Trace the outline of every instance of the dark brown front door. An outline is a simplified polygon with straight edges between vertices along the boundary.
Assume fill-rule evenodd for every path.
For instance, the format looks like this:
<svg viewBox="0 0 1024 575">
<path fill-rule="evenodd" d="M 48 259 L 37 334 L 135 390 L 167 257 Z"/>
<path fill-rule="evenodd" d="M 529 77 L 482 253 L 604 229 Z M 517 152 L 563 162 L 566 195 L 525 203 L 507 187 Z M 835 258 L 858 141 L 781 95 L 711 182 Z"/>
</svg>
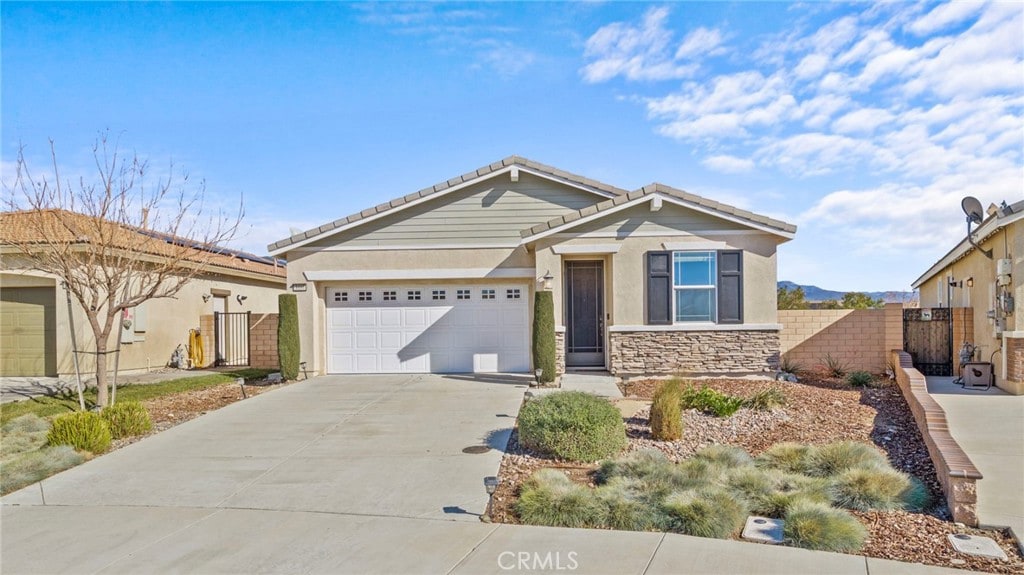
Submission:
<svg viewBox="0 0 1024 575">
<path fill-rule="evenodd" d="M 567 336 L 566 341 L 566 366 L 571 367 L 596 367 L 605 365 L 604 324 L 603 261 L 568 261 L 565 270 L 565 295 Z"/>
</svg>

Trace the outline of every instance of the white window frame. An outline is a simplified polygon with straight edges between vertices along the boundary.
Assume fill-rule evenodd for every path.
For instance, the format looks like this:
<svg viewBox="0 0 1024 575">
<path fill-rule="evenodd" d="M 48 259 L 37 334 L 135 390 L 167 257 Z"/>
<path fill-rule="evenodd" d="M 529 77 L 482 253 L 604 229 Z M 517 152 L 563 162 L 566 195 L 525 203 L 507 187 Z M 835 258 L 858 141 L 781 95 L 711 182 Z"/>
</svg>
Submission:
<svg viewBox="0 0 1024 575">
<path fill-rule="evenodd" d="M 718 324 L 717 290 L 718 262 L 718 252 L 714 250 L 677 250 L 672 252 L 671 268 L 672 272 L 672 288 L 671 307 L 673 324 L 683 324 L 687 325 L 698 324 Z M 709 285 L 681 285 L 677 283 L 676 270 L 676 254 L 709 254 L 711 259 L 713 283 Z M 714 310 L 713 317 L 708 320 L 679 320 L 677 313 L 677 292 L 688 290 L 698 290 L 705 291 L 710 289 Z"/>
</svg>

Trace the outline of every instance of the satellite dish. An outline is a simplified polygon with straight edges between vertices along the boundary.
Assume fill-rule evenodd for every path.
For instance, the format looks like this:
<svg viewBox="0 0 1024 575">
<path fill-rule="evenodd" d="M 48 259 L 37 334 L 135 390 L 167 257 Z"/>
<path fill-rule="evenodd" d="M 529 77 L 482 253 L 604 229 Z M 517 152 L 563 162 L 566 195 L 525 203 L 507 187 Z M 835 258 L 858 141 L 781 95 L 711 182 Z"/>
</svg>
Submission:
<svg viewBox="0 0 1024 575">
<path fill-rule="evenodd" d="M 980 223 L 982 222 L 984 215 L 982 206 L 979 200 L 972 196 L 968 196 L 962 199 L 961 206 L 969 222 Z"/>
</svg>

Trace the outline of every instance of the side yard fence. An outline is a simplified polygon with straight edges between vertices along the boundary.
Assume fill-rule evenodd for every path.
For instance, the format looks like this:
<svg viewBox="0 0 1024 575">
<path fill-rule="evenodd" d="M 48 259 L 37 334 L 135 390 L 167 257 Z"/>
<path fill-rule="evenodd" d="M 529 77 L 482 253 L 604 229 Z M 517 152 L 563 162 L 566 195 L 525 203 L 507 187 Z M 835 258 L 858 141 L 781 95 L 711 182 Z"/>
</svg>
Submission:
<svg viewBox="0 0 1024 575">
<path fill-rule="evenodd" d="M 277 343 L 278 313 L 251 313 L 249 317 L 248 333 L 249 343 L 249 367 L 274 369 L 279 367 Z M 208 367 L 213 365 L 216 358 L 214 333 L 215 327 L 214 316 L 210 314 L 200 316 L 200 331 L 203 337 L 203 345 L 204 357 Z"/>
</svg>

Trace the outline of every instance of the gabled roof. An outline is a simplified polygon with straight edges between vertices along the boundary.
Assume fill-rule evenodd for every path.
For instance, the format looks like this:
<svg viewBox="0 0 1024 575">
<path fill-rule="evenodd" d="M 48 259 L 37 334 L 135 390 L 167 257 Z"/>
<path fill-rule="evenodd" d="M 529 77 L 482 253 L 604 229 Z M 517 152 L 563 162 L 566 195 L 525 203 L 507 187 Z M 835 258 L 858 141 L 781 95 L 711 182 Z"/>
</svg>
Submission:
<svg viewBox="0 0 1024 575">
<path fill-rule="evenodd" d="M 44 245 L 65 244 L 89 244 L 101 237 L 104 245 L 159 257 L 181 257 L 181 246 L 186 248 L 184 260 L 211 267 L 209 271 L 231 272 L 238 271 L 270 276 L 276 281 L 283 281 L 286 276 L 285 261 L 224 248 L 205 246 L 194 241 L 157 232 L 133 227 L 66 210 L 51 209 L 38 211 L 30 210 L 0 213 L 0 245 L 24 246 L 34 244 Z"/>
<path fill-rule="evenodd" d="M 530 173 L 577 187 L 603 197 L 612 197 L 626 193 L 626 190 L 518 156 L 513 155 L 488 165 L 405 196 L 347 216 L 268 245 L 268 250 L 273 256 L 282 253 L 288 249 L 314 241 L 367 222 L 455 190 L 460 189 L 487 178 L 510 171 L 514 167 L 521 168 Z"/>
<path fill-rule="evenodd" d="M 581 224 L 623 209 L 642 203 L 652 201 L 656 196 L 681 206 L 739 223 L 789 239 L 793 237 L 797 229 L 795 225 L 777 220 L 712 200 L 658 183 L 653 183 L 640 189 L 590 206 L 521 231 L 524 243 L 558 232 L 566 230 Z"/>
<path fill-rule="evenodd" d="M 972 233 L 977 243 L 981 244 L 994 234 L 1003 229 L 1011 223 L 1024 219 L 1024 199 L 1010 205 L 1008 210 L 994 213 L 985 219 Z M 947 267 L 965 257 L 976 250 L 965 237 L 915 281 L 911 284 L 912 288 L 917 289 L 924 283 Z"/>
</svg>

